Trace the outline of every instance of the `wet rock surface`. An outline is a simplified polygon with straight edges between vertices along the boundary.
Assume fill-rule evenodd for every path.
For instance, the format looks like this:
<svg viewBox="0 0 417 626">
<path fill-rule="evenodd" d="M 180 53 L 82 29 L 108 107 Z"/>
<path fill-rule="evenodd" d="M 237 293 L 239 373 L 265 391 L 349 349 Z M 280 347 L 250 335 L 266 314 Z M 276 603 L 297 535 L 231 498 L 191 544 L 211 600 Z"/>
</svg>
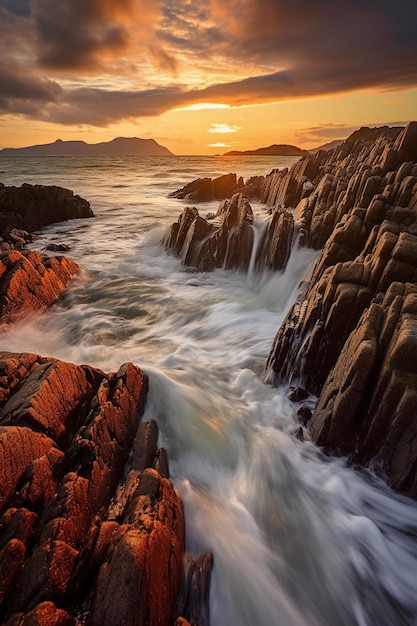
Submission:
<svg viewBox="0 0 417 626">
<path fill-rule="evenodd" d="M 167 476 L 168 468 L 165 453 L 157 448 L 157 425 L 152 421 L 141 423 L 147 390 L 147 378 L 137 365 L 124 364 L 117 373 L 107 374 L 88 366 L 80 366 L 31 354 L 0 353 L 0 466 L 2 475 L 0 485 L 0 623 L 15 624 L 170 624 L 175 621 L 179 591 L 183 574 L 184 539 L 184 520 L 182 504 Z"/>
<path fill-rule="evenodd" d="M 7 187 L 0 183 L 0 320 L 8 322 L 17 317 L 49 306 L 58 301 L 71 280 L 81 269 L 72 259 L 62 256 L 49 256 L 28 250 L 26 245 L 40 238 L 32 232 L 49 224 L 69 219 L 93 217 L 89 203 L 69 190 L 54 186 L 32 185 L 25 184 L 20 187 Z M 53 244 L 48 248 L 54 252 L 62 252 L 70 250 L 65 244 Z"/>
<path fill-rule="evenodd" d="M 412 122 L 405 129 L 390 133 L 382 133 L 371 141 L 349 140 L 327 153 L 317 153 L 315 160 L 320 172 L 308 197 L 300 198 L 294 213 L 305 234 L 305 244 L 315 248 L 324 247 L 309 282 L 278 331 L 267 364 L 268 378 L 275 384 L 299 385 L 319 398 L 309 424 L 311 436 L 328 450 L 352 456 L 356 463 L 374 468 L 395 488 L 417 497 L 417 423 L 416 418 L 417 378 L 411 354 L 415 354 L 417 322 L 416 294 L 417 286 L 417 123 Z"/>
<path fill-rule="evenodd" d="M 247 272 L 251 263 L 254 242 L 253 213 L 250 203 L 244 195 L 239 193 L 226 200 L 222 201 L 216 214 L 210 215 L 205 219 L 201 217 L 197 209 L 188 207 L 181 213 L 177 222 L 173 224 L 164 239 L 165 247 L 181 258 L 182 264 L 200 271 L 209 271 L 215 268 L 236 269 Z M 291 212 L 278 208 L 274 212 L 262 236 L 254 261 L 254 268 L 278 270 L 284 269 L 289 257 L 296 232 L 294 218 Z"/>
<path fill-rule="evenodd" d="M 183 264 L 204 271 L 212 270 L 217 267 L 224 267 L 228 269 L 239 268 L 246 272 L 249 266 L 253 239 L 253 232 L 251 227 L 253 219 L 252 209 L 247 199 L 240 194 L 234 194 L 232 198 L 221 203 L 216 214 L 206 219 L 202 218 L 195 207 L 191 208 L 187 207 L 179 217 L 178 221 L 172 225 L 164 240 L 165 246 L 175 254 L 180 257 Z"/>
</svg>

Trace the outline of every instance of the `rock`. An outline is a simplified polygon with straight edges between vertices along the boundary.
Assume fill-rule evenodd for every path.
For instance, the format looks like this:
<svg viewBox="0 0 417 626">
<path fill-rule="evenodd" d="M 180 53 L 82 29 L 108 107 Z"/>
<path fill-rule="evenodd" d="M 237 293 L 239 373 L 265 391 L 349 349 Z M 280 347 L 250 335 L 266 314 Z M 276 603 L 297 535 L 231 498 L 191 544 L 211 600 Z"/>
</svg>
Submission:
<svg viewBox="0 0 417 626">
<path fill-rule="evenodd" d="M 271 173 L 266 179 L 263 200 L 269 206 L 278 206 L 282 208 L 295 208 L 303 197 L 308 196 L 314 188 L 314 182 L 317 178 L 320 172 L 318 165 L 314 160 L 307 156 L 302 158 L 291 166 L 290 170 L 284 170 Z M 305 185 L 308 180 L 309 185 Z"/>
<path fill-rule="evenodd" d="M 285 269 L 292 249 L 296 230 L 295 228 L 294 217 L 292 213 L 278 208 L 273 213 L 267 229 L 262 239 L 256 256 L 255 263 L 256 268 L 261 270 L 266 268 L 274 271 Z"/>
<path fill-rule="evenodd" d="M 410 161 L 417 163 L 417 122 L 414 121 L 409 123 L 405 129 L 401 133 L 398 137 L 394 145 L 394 150 L 396 150 L 399 156 L 398 157 L 401 162 Z"/>
<path fill-rule="evenodd" d="M 310 408 L 306 406 L 303 406 L 298 409 L 297 414 L 297 415 L 300 419 L 303 425 L 306 426 L 311 419 L 312 415 L 312 412 Z"/>
<path fill-rule="evenodd" d="M 213 566 L 213 554 L 208 552 L 195 559 L 189 556 L 186 565 L 185 576 L 182 587 L 182 592 L 179 607 L 179 611 L 184 621 L 176 623 L 195 624 L 202 626 L 209 626 L 210 622 L 209 609 L 209 601 L 210 583 Z"/>
<path fill-rule="evenodd" d="M 240 178 L 238 182 L 236 175 L 231 173 L 214 179 L 208 178 L 201 178 L 193 181 L 182 188 L 172 193 L 171 197 L 188 200 L 194 202 L 204 202 L 216 199 L 223 199 L 231 197 L 235 193 L 239 187 L 243 186 L 243 182 Z"/>
<path fill-rule="evenodd" d="M 250 261 L 253 239 L 252 223 L 253 215 L 251 207 L 247 199 L 240 194 L 236 194 L 229 200 L 224 200 L 220 205 L 216 214 L 210 222 L 199 216 L 197 209 L 187 207 L 179 217 L 178 222 L 172 225 L 164 240 L 166 247 L 181 257 L 182 264 L 204 271 L 208 271 L 218 267 L 223 267 L 227 269 L 247 269 Z"/>
<path fill-rule="evenodd" d="M 25 248 L 28 243 L 31 243 L 39 238 L 38 236 L 32 233 L 28 233 L 27 231 L 22 229 L 14 228 L 9 224 L 3 231 L 0 236 L 0 252 L 7 252 L 13 249 L 21 249 Z"/>
<path fill-rule="evenodd" d="M 394 283 L 388 291 L 381 304 L 372 304 L 348 339 L 334 368 L 327 379 L 309 426 L 313 438 L 327 448 L 346 454 L 356 451 L 355 460 L 365 465 L 369 464 L 385 476 L 389 485 L 417 499 L 417 425 L 413 419 L 417 409 L 417 368 L 414 357 L 417 346 L 417 287 L 413 284 L 408 284 L 404 287 Z M 409 311 L 411 301 L 413 310 Z"/>
<path fill-rule="evenodd" d="M 0 426 L 0 467 L 4 468 L 5 473 L 0 484 L 0 511 L 9 503 L 19 483 L 30 465 L 35 459 L 40 457 L 49 451 L 54 444 L 52 439 L 41 433 L 35 432 L 29 428 L 18 426 Z"/>
<path fill-rule="evenodd" d="M 122 623 L 127 626 L 151 623 L 169 626 L 175 619 L 183 566 L 185 531 L 182 503 L 169 480 L 166 451 L 157 447 L 157 426 L 153 420 L 140 424 L 147 390 L 147 379 L 139 368 L 129 363 L 122 366 L 117 373 L 106 374 L 96 369 L 29 354 L 0 353 L 0 465 L 4 470 L 0 490 L 0 622 L 10 624 L 91 624 Z"/>
<path fill-rule="evenodd" d="M 71 616 L 64 610 L 57 608 L 53 602 L 43 602 L 26 614 L 20 613 L 16 613 L 8 619 L 5 626 L 76 626 L 77 620 Z"/>
<path fill-rule="evenodd" d="M 70 247 L 68 245 L 64 244 L 54 244 L 52 243 L 47 245 L 45 249 L 48 251 L 59 252 L 66 252 L 70 251 Z"/>
<path fill-rule="evenodd" d="M 33 185 L 25 184 L 18 188 L 3 186 L 0 190 L 0 232 L 9 226 L 31 232 L 37 231 L 49 224 L 75 218 L 86 218 L 93 217 L 93 213 L 88 202 L 76 195 L 70 190 L 55 186 Z"/>
<path fill-rule="evenodd" d="M 124 521 L 112 538 L 105 562 L 100 568 L 94 590 L 90 618 L 90 624 L 103 626 L 118 623 L 129 625 L 160 624 L 169 625 L 173 621 L 180 584 L 182 567 L 182 557 L 184 550 L 184 523 L 182 506 L 169 481 L 161 477 L 155 470 L 145 469 L 133 497 Z"/>
<path fill-rule="evenodd" d="M 328 152 L 320 151 L 315 157 L 321 172 L 310 195 L 300 201 L 294 213 L 303 233 L 303 244 L 315 247 L 324 246 L 310 279 L 278 331 L 267 362 L 266 377 L 274 384 L 300 386 L 319 398 L 310 420 L 310 407 L 301 407 L 299 414 L 303 424 L 308 424 L 312 438 L 329 452 L 345 455 L 383 475 L 390 486 L 417 498 L 417 423 L 415 419 L 417 404 L 417 369 L 413 356 L 417 349 L 417 186 L 416 122 L 402 130 L 378 132 L 370 141 L 364 132 Z M 278 183 L 280 193 L 286 193 L 295 177 L 281 174 Z"/>
<path fill-rule="evenodd" d="M 81 602 L 88 588 L 80 593 L 85 579 L 92 575 L 91 559 L 101 524 L 105 522 L 111 500 L 115 494 L 133 444 L 146 394 L 146 378 L 141 370 L 131 364 L 126 364 L 115 374 L 107 375 L 96 369 L 28 354 L 0 353 L 0 465 L 3 469 L 0 491 L 0 560 L 4 574 L 0 579 L 0 619 L 26 623 L 33 611 L 33 620 L 44 613 L 43 604 L 59 600 L 59 606 L 66 609 L 71 623 L 75 623 L 69 607 Z M 103 560 L 112 536 L 110 532 L 101 550 Z M 143 467 L 147 462 L 146 455 L 138 453 Z M 143 440 L 150 439 L 144 432 Z"/>
<path fill-rule="evenodd" d="M 309 394 L 303 388 L 299 387 L 290 387 L 287 396 L 291 401 L 296 403 L 300 402 L 304 400 L 308 397 Z"/>
<path fill-rule="evenodd" d="M 9 321 L 17 316 L 38 310 L 57 302 L 73 277 L 80 271 L 80 267 L 71 259 L 64 257 L 48 258 L 35 251 L 27 252 L 14 250 L 8 253 L 0 255 L 0 318 L 4 321 Z"/>
<path fill-rule="evenodd" d="M 170 230 L 165 237 L 163 241 L 166 247 L 171 250 L 175 255 L 180 255 L 183 246 L 190 226 L 199 215 L 198 210 L 195 208 L 186 207 L 179 217 L 177 222 L 173 224 Z"/>
</svg>

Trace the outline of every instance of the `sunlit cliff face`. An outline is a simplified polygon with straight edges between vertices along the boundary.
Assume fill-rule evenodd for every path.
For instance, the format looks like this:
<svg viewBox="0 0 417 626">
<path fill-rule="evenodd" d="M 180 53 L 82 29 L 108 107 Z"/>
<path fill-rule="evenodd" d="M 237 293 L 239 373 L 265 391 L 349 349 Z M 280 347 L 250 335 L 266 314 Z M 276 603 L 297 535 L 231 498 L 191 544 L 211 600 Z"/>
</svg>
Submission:
<svg viewBox="0 0 417 626">
<path fill-rule="evenodd" d="M 0 133 L 2 146 L 25 145 L 70 137 L 99 142 L 120 135 L 154 137 L 177 153 L 210 153 L 220 147 L 251 148 L 272 143 L 296 143 L 307 148 L 348 134 L 352 128 L 362 125 L 403 123 L 415 117 L 417 98 L 415 17 L 413 4 L 406 0 L 395 4 L 371 0 L 335 3 L 301 1 L 292 4 L 279 0 L 188 1 L 102 0 L 0 0 Z"/>
</svg>

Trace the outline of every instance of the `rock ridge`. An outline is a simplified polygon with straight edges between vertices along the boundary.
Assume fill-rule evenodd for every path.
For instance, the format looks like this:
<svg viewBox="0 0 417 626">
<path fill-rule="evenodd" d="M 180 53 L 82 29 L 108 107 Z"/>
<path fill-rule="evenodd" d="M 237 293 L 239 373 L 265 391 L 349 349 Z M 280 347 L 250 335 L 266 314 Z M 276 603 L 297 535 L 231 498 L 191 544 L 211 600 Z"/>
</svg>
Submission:
<svg viewBox="0 0 417 626">
<path fill-rule="evenodd" d="M 154 420 L 142 421 L 148 385 L 147 377 L 139 367 L 127 362 L 115 373 L 108 374 L 86 365 L 79 366 L 38 355 L 4 353 L 0 354 L 0 466 L 2 474 L 0 485 L 0 621 L 9 625 L 38 623 L 57 624 L 172 624 L 177 616 L 179 595 L 184 576 L 185 532 L 183 506 L 170 481 L 166 451 L 157 447 L 158 429 Z M 182 592 L 189 598 L 190 590 Z"/>
<path fill-rule="evenodd" d="M 324 246 L 309 282 L 278 331 L 267 362 L 267 375 L 274 385 L 289 384 L 302 386 L 319 398 L 308 426 L 312 438 L 328 450 L 346 455 L 361 465 L 371 467 L 382 475 L 392 487 L 417 499 L 417 375 L 411 356 L 414 352 L 417 318 L 417 122 L 412 122 L 399 133 L 385 133 L 372 142 L 348 140 L 330 152 L 318 152 L 314 159 L 320 172 L 308 197 L 300 199 L 293 209 L 305 234 L 305 244 L 317 249 Z M 290 174 L 279 179 L 280 197 Z"/>
</svg>

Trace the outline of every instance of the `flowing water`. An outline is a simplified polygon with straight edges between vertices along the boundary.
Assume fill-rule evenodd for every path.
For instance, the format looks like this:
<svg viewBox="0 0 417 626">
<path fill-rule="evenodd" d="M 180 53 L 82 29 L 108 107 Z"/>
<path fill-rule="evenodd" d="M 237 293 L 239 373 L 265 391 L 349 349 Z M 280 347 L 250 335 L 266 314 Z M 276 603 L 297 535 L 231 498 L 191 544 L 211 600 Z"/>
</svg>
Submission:
<svg viewBox="0 0 417 626">
<path fill-rule="evenodd" d="M 29 351 L 111 371 L 130 360 L 143 368 L 150 377 L 150 393 L 144 418 L 156 418 L 160 429 L 160 444 L 168 449 L 172 479 L 185 505 L 188 549 L 196 555 L 209 549 L 215 555 L 210 597 L 210 626 L 264 626 L 417 625 L 417 503 L 393 492 L 370 473 L 358 474 L 341 459 L 329 459 L 310 440 L 297 440 L 296 406 L 287 399 L 284 390 L 275 389 L 263 381 L 263 369 L 275 334 L 318 254 L 305 249 L 294 249 L 286 273 L 247 273 L 219 270 L 209 273 L 194 273 L 181 268 L 179 260 L 166 254 L 159 241 L 186 204 L 167 195 L 195 178 L 233 172 L 246 177 L 290 165 L 294 159 L 196 157 L 58 158 L 0 157 L 0 181 L 6 184 L 38 183 L 62 185 L 91 201 L 95 219 L 74 220 L 47 227 L 33 247 L 41 251 L 50 242 L 70 245 L 70 256 L 82 265 L 84 271 L 75 279 L 61 304 L 0 330 L 0 350 Z M 255 228 L 261 230 L 269 213 L 257 202 Z M 202 214 L 217 209 L 217 202 L 199 205 Z"/>
</svg>

